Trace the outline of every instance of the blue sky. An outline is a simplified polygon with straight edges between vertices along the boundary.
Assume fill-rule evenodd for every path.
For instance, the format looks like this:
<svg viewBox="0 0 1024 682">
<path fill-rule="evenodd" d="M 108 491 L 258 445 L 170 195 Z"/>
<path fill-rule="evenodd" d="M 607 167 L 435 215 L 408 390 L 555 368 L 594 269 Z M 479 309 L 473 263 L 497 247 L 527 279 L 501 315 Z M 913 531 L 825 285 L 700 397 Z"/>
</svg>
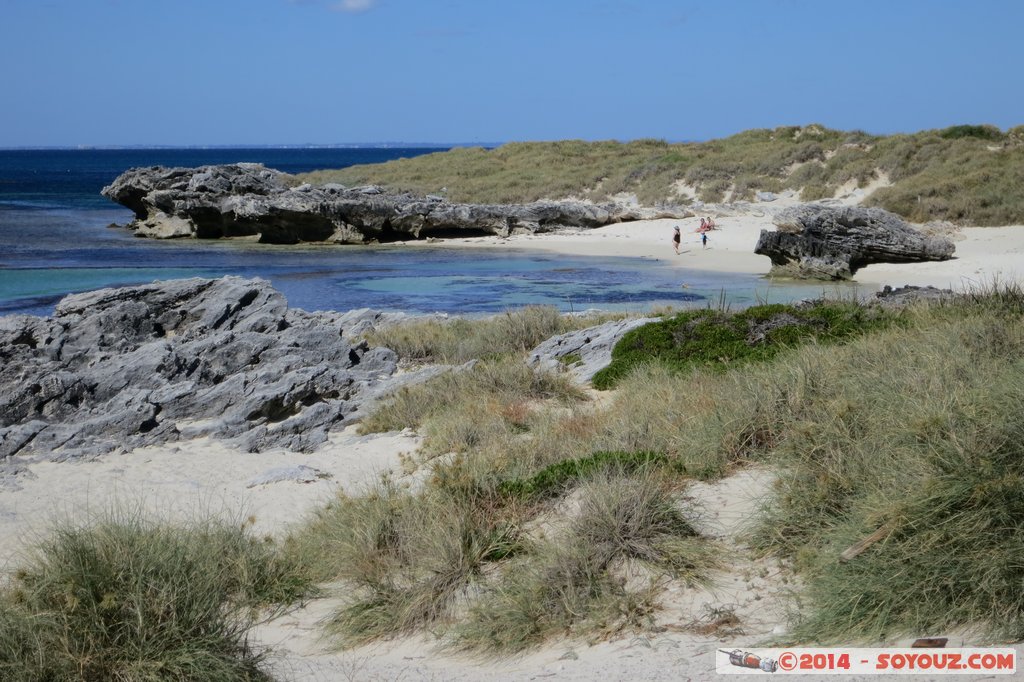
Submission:
<svg viewBox="0 0 1024 682">
<path fill-rule="evenodd" d="M 428 142 L 483 142 L 574 138 L 700 140 L 725 136 L 749 128 L 817 122 L 832 127 L 881 133 L 908 132 L 963 123 L 990 123 L 1005 128 L 1024 124 L 1024 0 L 701 0 L 681 1 L 539 0 L 0 0 L 0 146 L 285 144 L 393 141 Z"/>
</svg>

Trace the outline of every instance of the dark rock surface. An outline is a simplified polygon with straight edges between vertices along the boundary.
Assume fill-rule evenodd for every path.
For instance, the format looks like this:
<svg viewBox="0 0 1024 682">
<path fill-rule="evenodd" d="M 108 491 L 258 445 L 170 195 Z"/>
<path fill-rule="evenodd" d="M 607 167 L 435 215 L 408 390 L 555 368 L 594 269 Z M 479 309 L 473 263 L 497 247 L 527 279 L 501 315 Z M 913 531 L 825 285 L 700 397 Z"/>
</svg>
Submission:
<svg viewBox="0 0 1024 682">
<path fill-rule="evenodd" d="M 365 323 L 373 314 L 310 313 L 289 309 L 283 296 L 263 280 L 228 277 L 220 279 L 187 279 L 73 295 L 59 302 L 53 317 L 15 316 L 0 317 L 0 477 L 17 469 L 26 458 L 67 459 L 204 436 L 222 439 L 247 452 L 278 448 L 310 452 L 326 440 L 328 431 L 354 421 L 369 401 L 416 377 L 410 374 L 395 378 L 397 355 L 387 348 L 372 348 L 343 334 L 342 320 Z"/>
<path fill-rule="evenodd" d="M 928 236 L 912 228 L 896 215 L 879 208 L 837 207 L 809 204 L 781 211 L 775 218 L 777 231 L 762 230 L 754 253 L 769 256 L 773 264 L 771 274 L 777 276 L 830 280 L 849 279 L 861 268 L 872 263 L 891 262 L 914 262 L 950 259 L 955 249 L 952 241 L 942 237 Z"/>
<path fill-rule="evenodd" d="M 103 195 L 131 209 L 136 215 L 130 227 L 139 236 L 158 238 L 208 238 L 256 236 L 264 243 L 318 242 L 353 243 L 382 242 L 431 237 L 494 235 L 506 236 L 514 232 L 539 232 L 561 227 L 589 228 L 652 216 L 642 209 L 568 201 L 556 202 L 546 201 L 523 205 L 486 205 L 449 203 L 442 198 L 386 193 L 375 187 L 349 189 L 337 184 L 288 188 L 285 175 L 257 164 L 234 164 L 193 168 L 135 168 L 124 173 L 101 191 Z M 688 213 L 659 212 L 657 217 L 685 217 Z"/>
<path fill-rule="evenodd" d="M 902 307 L 923 301 L 934 302 L 951 301 L 959 296 L 950 289 L 941 289 L 930 286 L 921 287 L 908 285 L 895 288 L 889 285 L 885 285 L 882 290 L 876 293 L 873 302 L 886 307 Z"/>
</svg>

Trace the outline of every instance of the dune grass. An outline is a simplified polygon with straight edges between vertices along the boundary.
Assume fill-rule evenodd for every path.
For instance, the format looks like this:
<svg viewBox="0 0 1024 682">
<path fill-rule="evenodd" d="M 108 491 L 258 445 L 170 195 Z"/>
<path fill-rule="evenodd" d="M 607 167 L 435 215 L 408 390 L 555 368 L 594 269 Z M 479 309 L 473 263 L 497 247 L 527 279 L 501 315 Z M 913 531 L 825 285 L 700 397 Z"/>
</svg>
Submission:
<svg viewBox="0 0 1024 682">
<path fill-rule="evenodd" d="M 294 602 L 312 590 L 306 574 L 267 543 L 249 537 L 237 524 L 209 521 L 171 526 L 134 513 L 114 513 L 86 525 L 59 524 L 0 594 L 0 680 L 259 680 L 268 679 L 261 669 L 262 653 L 249 646 L 247 632 L 263 610 Z"/>
<path fill-rule="evenodd" d="M 488 359 L 506 355 L 526 352 L 553 336 L 625 317 L 616 313 L 599 313 L 584 315 L 562 315 L 554 306 L 538 306 L 534 305 L 509 310 L 504 313 L 480 319 L 456 318 L 449 320 L 437 320 L 413 321 L 379 328 L 366 336 L 369 344 L 384 346 L 396 351 L 402 358 L 415 361 L 460 364 L 476 359 Z"/>
<path fill-rule="evenodd" d="M 768 389 L 777 396 L 772 420 L 779 435 L 771 455 L 781 471 L 778 493 L 753 536 L 768 551 L 794 558 L 807 580 L 806 598 L 811 608 L 792 636 L 809 641 L 869 640 L 975 624 L 998 637 L 1024 637 L 1024 527 L 1021 504 L 1024 499 L 1024 362 L 1024 325 L 1017 301 L 1008 308 L 960 304 L 931 312 L 905 329 L 892 329 L 825 352 L 822 348 L 783 360 L 780 375 L 788 378 Z M 839 561 L 840 552 L 879 531 L 882 538 L 848 563 Z"/>
<path fill-rule="evenodd" d="M 467 617 L 455 631 L 455 644 L 461 648 L 490 653 L 506 654 L 521 651 L 554 635 L 606 633 L 653 624 L 651 616 L 657 609 L 657 582 L 661 576 L 682 578 L 692 583 L 703 581 L 716 563 L 710 542 L 703 540 L 681 512 L 672 494 L 675 484 L 650 467 L 629 471 L 614 467 L 597 470 L 585 477 L 579 491 L 579 508 L 566 526 L 555 536 L 536 540 L 471 604 Z M 642 565 L 641 580 L 629 580 L 631 562 Z"/>
<path fill-rule="evenodd" d="M 675 495 L 681 483 L 642 463 L 623 467 L 610 459 L 604 467 L 585 467 L 566 484 L 579 495 L 580 505 L 568 521 L 549 516 L 550 506 L 527 496 L 447 484 L 441 479 L 414 494 L 386 480 L 360 496 L 339 496 L 291 541 L 295 549 L 307 556 L 316 556 L 316 574 L 322 579 L 341 579 L 354 588 L 329 626 L 346 646 L 423 629 L 448 633 L 447 642 L 460 648 L 493 653 L 516 652 L 563 631 L 591 632 L 643 625 L 655 608 L 653 583 L 661 576 L 700 582 L 715 563 L 709 543 L 700 537 L 681 513 Z M 626 585 L 626 562 L 646 566 L 642 584 Z M 553 518 L 556 538 L 527 530 L 541 518 Z"/>
<path fill-rule="evenodd" d="M 432 435 L 437 421 L 478 424 L 474 438 L 438 439 L 417 488 L 388 484 L 337 502 L 312 527 L 309 537 L 346 536 L 344 552 L 327 551 L 324 577 L 341 578 L 360 587 L 335 624 L 349 643 L 429 628 L 454 646 L 491 655 L 520 651 L 561 635 L 594 638 L 653 623 L 665 579 L 699 580 L 713 574 L 712 543 L 693 535 L 678 494 L 692 478 L 715 480 L 754 460 L 777 471 L 777 491 L 750 532 L 751 552 L 783 556 L 801 578 L 802 616 L 788 637 L 801 642 L 871 641 L 971 624 L 997 637 L 1024 637 L 1024 508 L 1024 421 L 1024 293 L 1013 287 L 997 287 L 947 303 L 919 305 L 896 314 L 842 302 L 800 310 L 820 333 L 785 336 L 785 354 L 774 351 L 723 364 L 720 352 L 693 355 L 677 368 L 662 361 L 655 343 L 623 373 L 608 404 L 602 408 L 581 399 L 542 402 L 520 411 L 528 383 L 491 394 L 460 385 L 471 399 L 447 401 L 435 414 L 407 411 L 397 422 Z M 717 321 L 720 326 L 756 327 L 784 313 L 805 324 L 795 311 L 769 306 Z M 881 530 L 881 538 L 849 562 L 839 562 L 840 552 Z M 630 520 L 643 517 L 652 523 L 639 532 Z M 703 313 L 683 321 L 703 321 L 719 313 Z"/>
<path fill-rule="evenodd" d="M 730 137 L 699 143 L 668 143 L 658 140 L 584 142 L 579 140 L 510 143 L 494 149 L 464 148 L 385 163 L 303 174 L 298 181 L 318 183 L 335 182 L 351 185 L 374 183 L 421 194 L 442 193 L 455 202 L 516 203 L 573 196 L 602 202 L 621 193 L 635 194 L 643 205 L 680 204 L 688 202 L 677 190 L 679 182 L 694 188 L 700 201 L 752 200 L 757 191 L 797 190 L 805 202 L 833 196 L 849 182 L 862 188 L 884 176 L 893 184 L 870 196 L 869 203 L 891 210 L 911 221 L 945 220 L 977 225 L 1003 225 L 1024 223 L 1024 196 L 1017 190 L 1024 178 L 1024 135 L 1021 126 L 1004 132 L 993 126 L 964 125 L 906 135 L 876 136 L 859 131 L 845 132 L 814 125 L 749 130 Z"/>
<path fill-rule="evenodd" d="M 593 640 L 655 626 L 665 585 L 696 585 L 713 578 L 722 566 L 717 545 L 696 532 L 686 490 L 693 479 L 716 480 L 755 460 L 778 474 L 775 493 L 750 530 L 750 552 L 780 556 L 800 575 L 802 614 L 787 637 L 798 642 L 869 642 L 972 625 L 1000 639 L 1024 636 L 1024 294 L 1012 286 L 906 309 L 895 318 L 843 302 L 830 309 L 839 337 L 828 342 L 802 333 L 786 340 L 787 351 L 723 365 L 713 352 L 674 368 L 657 359 L 658 346 L 619 378 L 614 394 L 596 405 L 556 373 L 533 373 L 512 353 L 443 376 L 419 393 L 410 388 L 372 417 L 381 428 L 413 427 L 427 434 L 425 456 L 412 479 L 383 478 L 361 491 L 338 495 L 279 546 L 250 538 L 241 524 L 205 522 L 173 526 L 130 514 L 59 527 L 0 591 L 0 679 L 35 680 L 263 680 L 262 653 L 249 646 L 247 633 L 257 619 L 309 593 L 311 582 L 338 583 L 346 599 L 328 626 L 345 646 L 425 631 L 452 647 L 484 655 L 513 654 L 565 635 Z M 749 325 L 796 313 L 766 306 L 737 317 Z M 841 552 L 870 536 L 877 539 L 849 561 L 839 561 Z"/>
</svg>

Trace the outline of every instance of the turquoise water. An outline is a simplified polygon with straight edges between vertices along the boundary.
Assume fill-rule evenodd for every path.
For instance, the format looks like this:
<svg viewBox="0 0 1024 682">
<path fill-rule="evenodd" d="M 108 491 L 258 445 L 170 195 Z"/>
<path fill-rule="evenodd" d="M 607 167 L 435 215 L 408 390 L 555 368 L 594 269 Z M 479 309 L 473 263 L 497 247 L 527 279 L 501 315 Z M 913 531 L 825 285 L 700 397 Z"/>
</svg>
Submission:
<svg viewBox="0 0 1024 682">
<path fill-rule="evenodd" d="M 723 295 L 729 305 L 741 307 L 762 301 L 779 302 L 822 295 L 822 286 L 774 286 L 757 277 L 681 271 L 654 259 L 581 257 L 506 249 L 457 249 L 398 244 L 375 247 L 341 246 L 286 246 L 224 241 L 162 241 L 138 239 L 125 229 L 108 226 L 130 222 L 131 213 L 100 196 L 99 189 L 129 167 L 152 165 L 191 166 L 239 161 L 255 161 L 290 172 L 384 160 L 431 151 L 420 149 L 325 150 L 228 149 L 222 150 L 128 150 L 0 151 L 0 313 L 49 314 L 58 300 L 68 293 L 182 277 L 235 275 L 267 278 L 298 308 L 341 310 L 365 307 L 389 310 L 485 313 L 528 304 L 550 304 L 566 311 L 594 308 L 640 311 L 664 304 L 679 307 L 717 305 Z"/>
</svg>

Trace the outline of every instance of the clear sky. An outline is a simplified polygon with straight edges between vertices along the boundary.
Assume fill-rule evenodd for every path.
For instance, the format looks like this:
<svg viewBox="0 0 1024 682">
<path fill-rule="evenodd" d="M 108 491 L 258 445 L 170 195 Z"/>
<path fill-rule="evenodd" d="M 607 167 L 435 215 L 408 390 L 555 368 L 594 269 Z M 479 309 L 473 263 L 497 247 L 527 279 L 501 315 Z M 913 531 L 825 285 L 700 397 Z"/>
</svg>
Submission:
<svg viewBox="0 0 1024 682">
<path fill-rule="evenodd" d="M 1024 124 L 1024 0 L 353 0 L 0 0 L 0 146 L 289 144 L 394 141 L 423 142 L 487 142 L 573 138 L 699 140 L 725 136 L 748 128 L 813 123 L 877 133 L 908 132 L 963 123 L 991 123 L 1003 128 Z"/>
</svg>

